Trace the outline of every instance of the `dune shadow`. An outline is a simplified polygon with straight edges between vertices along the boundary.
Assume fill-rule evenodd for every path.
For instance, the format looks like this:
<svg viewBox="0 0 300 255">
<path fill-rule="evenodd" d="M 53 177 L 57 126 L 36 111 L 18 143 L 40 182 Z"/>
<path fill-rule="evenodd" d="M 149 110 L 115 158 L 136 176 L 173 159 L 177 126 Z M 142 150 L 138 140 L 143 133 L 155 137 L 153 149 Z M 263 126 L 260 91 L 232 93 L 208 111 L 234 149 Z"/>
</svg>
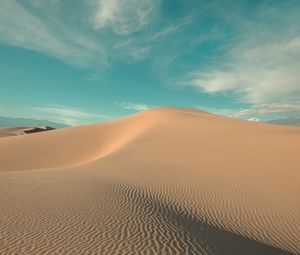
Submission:
<svg viewBox="0 0 300 255">
<path fill-rule="evenodd" d="M 261 242 L 250 239 L 241 235 L 230 232 L 221 228 L 216 227 L 204 222 L 200 219 L 192 216 L 186 213 L 181 212 L 175 208 L 164 208 L 164 211 L 159 212 L 161 216 L 168 217 L 168 220 L 171 220 L 175 225 L 191 234 L 198 241 L 201 246 L 208 254 L 223 255 L 288 255 L 292 255 L 293 253 L 265 244 Z"/>
<path fill-rule="evenodd" d="M 159 218 L 162 223 L 172 224 L 177 231 L 174 235 L 179 246 L 190 246 L 190 250 L 189 254 L 238 255 L 297 255 L 295 254 L 263 243 L 226 230 L 212 225 L 205 222 L 201 219 L 189 213 L 180 206 L 165 202 L 160 199 L 148 195 L 144 192 L 131 187 L 126 187 L 128 200 L 133 203 L 135 208 L 140 207 L 143 212 L 149 215 Z M 180 253 L 170 253 L 173 254 L 182 254 Z"/>
</svg>

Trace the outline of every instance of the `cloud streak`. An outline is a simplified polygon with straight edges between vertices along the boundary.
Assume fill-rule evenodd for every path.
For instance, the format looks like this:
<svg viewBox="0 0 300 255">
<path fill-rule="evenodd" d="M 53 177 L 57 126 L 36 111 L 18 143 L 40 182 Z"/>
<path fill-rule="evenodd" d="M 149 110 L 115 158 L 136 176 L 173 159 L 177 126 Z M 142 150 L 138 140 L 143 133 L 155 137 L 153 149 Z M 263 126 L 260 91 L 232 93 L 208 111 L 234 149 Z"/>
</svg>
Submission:
<svg viewBox="0 0 300 255">
<path fill-rule="evenodd" d="M 95 56 L 101 56 L 101 61 L 104 65 L 106 61 L 106 53 L 101 43 L 90 35 L 79 31 L 73 27 L 65 25 L 60 15 L 53 11 L 55 8 L 47 9 L 46 2 L 31 2 L 34 3 L 39 3 L 38 10 L 36 5 L 24 5 L 14 0 L 4 0 L 0 2 L 0 41 L 12 45 L 17 46 L 45 53 L 46 54 L 54 56 L 70 64 L 78 66 L 85 66 L 95 61 Z M 48 10 L 47 15 L 40 17 L 37 13 L 43 13 L 44 10 Z"/>
<path fill-rule="evenodd" d="M 231 114 L 232 117 L 241 118 L 251 118 L 255 116 L 258 116 L 266 118 L 266 117 L 270 119 L 272 117 L 269 117 L 274 115 L 279 116 L 288 116 L 292 117 L 295 116 L 300 116 L 300 104 L 295 103 L 297 104 L 272 104 L 256 105 L 250 108 L 245 108 Z"/>
<path fill-rule="evenodd" d="M 70 13 L 72 8 L 66 11 L 67 6 L 58 1 L 37 1 L 20 2 L 16 0 L 4 0 L 0 2 L 0 42 L 10 45 L 16 46 L 32 50 L 56 57 L 71 65 L 79 67 L 101 70 L 107 68 L 116 61 L 139 61 L 149 55 L 151 47 L 144 36 L 138 37 L 131 37 L 131 33 L 143 30 L 155 20 L 155 16 L 160 4 L 160 0 L 96 0 L 84 1 L 80 3 L 80 11 L 75 14 L 75 19 Z M 70 15 L 63 15 L 67 11 Z M 124 41 L 129 43 L 124 45 Z M 120 47 L 113 46 L 118 44 Z"/>
<path fill-rule="evenodd" d="M 125 35 L 142 29 L 146 25 L 153 21 L 153 16 L 159 4 L 160 0 L 97 0 L 98 3 L 96 12 L 92 19 L 93 24 L 95 28 L 101 30 L 106 29 L 110 29 L 116 33 Z"/>
<path fill-rule="evenodd" d="M 296 118 L 300 118 L 300 103 L 292 103 L 280 104 L 265 104 L 255 105 L 243 108 L 237 109 L 217 108 L 201 106 L 195 107 L 200 110 L 204 110 L 215 114 L 222 115 L 234 118 L 242 119 L 251 121 L 270 120 L 275 119 Z"/>
<path fill-rule="evenodd" d="M 191 85 L 196 87 L 207 93 L 233 92 L 238 97 L 240 101 L 255 104 L 272 103 L 293 100 L 300 100 L 300 77 L 299 73 L 300 67 L 300 25 L 298 16 L 300 8 L 282 4 L 282 8 L 267 6 L 261 6 L 256 10 L 257 12 L 253 19 L 255 21 L 247 20 L 240 16 L 228 17 L 232 22 L 237 24 L 235 39 L 230 41 L 230 44 L 224 46 L 225 52 L 223 59 L 219 60 L 220 64 L 216 64 L 210 67 L 201 69 L 191 72 L 185 84 Z"/>
<path fill-rule="evenodd" d="M 149 109 L 153 107 L 154 106 L 146 105 L 148 104 L 138 103 L 127 102 L 123 102 L 118 104 L 119 105 L 123 108 L 128 110 L 141 111 Z"/>
<path fill-rule="evenodd" d="M 44 106 L 40 107 L 26 107 L 29 109 L 39 113 L 46 114 L 48 118 L 52 119 L 50 120 L 61 122 L 65 124 L 73 126 L 82 124 L 87 122 L 94 123 L 92 122 L 97 122 L 101 120 L 107 120 L 111 118 L 111 116 L 107 115 L 100 114 L 96 114 L 72 108 L 65 107 L 59 106 Z"/>
</svg>

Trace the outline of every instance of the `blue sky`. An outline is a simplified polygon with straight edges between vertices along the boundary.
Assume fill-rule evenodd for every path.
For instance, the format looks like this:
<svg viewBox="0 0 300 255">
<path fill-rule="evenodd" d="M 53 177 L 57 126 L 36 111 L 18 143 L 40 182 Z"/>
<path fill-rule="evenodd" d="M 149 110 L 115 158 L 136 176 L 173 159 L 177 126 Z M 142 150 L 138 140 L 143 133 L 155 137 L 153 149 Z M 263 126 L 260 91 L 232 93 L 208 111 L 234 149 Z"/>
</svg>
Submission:
<svg viewBox="0 0 300 255">
<path fill-rule="evenodd" d="M 254 120 L 266 120 L 276 118 L 300 117 L 300 4 L 298 0 L 264 1 L 246 0 L 242 1 L 162 0 L 25 0 L 1 0 L 0 8 L 0 115 L 6 116 L 44 119 L 73 125 L 110 120 L 155 106 L 168 106 L 191 107 L 239 118 Z"/>
</svg>

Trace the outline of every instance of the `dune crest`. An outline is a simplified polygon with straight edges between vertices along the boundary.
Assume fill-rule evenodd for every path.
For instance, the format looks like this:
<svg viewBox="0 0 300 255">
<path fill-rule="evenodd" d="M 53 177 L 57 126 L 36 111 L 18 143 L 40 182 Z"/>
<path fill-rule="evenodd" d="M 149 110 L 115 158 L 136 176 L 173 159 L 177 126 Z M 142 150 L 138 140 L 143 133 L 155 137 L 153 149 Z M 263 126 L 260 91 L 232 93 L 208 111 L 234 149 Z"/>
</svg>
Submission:
<svg viewBox="0 0 300 255">
<path fill-rule="evenodd" d="M 138 254 L 241 254 L 248 255 L 300 254 L 299 240 L 300 226 L 299 154 L 300 148 L 300 128 L 242 121 L 219 116 L 195 110 L 170 107 L 164 107 L 147 110 L 113 122 L 64 129 L 24 136 L 0 138 L 0 201 L 3 209 L 0 213 L 2 225 L 0 233 L 4 240 L 0 247 L 1 254 Z"/>
<path fill-rule="evenodd" d="M 123 146 L 125 146 L 144 132 L 155 122 L 155 118 L 146 118 L 138 114 L 122 119 L 106 123 L 75 127 L 55 130 L 50 133 L 41 133 L 30 136 L 14 137 L 8 137 L 1 140 L 0 147 L 0 152 L 1 170 L 6 171 L 17 170 L 47 169 L 52 168 L 76 166 L 96 160 L 116 151 Z"/>
</svg>

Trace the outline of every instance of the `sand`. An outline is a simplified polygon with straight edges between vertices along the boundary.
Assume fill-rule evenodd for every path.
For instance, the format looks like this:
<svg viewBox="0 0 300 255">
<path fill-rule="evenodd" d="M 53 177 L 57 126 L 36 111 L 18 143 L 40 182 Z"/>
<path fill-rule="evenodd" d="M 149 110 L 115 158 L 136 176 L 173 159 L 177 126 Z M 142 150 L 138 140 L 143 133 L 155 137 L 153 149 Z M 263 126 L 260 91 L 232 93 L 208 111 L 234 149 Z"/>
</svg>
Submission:
<svg viewBox="0 0 300 255">
<path fill-rule="evenodd" d="M 300 127 L 281 126 L 243 121 L 219 116 L 191 109 L 165 107 L 144 111 L 116 121 L 93 125 L 75 127 L 21 136 L 0 138 L 0 254 L 222 254 L 226 255 L 281 254 L 300 254 Z"/>
</svg>

